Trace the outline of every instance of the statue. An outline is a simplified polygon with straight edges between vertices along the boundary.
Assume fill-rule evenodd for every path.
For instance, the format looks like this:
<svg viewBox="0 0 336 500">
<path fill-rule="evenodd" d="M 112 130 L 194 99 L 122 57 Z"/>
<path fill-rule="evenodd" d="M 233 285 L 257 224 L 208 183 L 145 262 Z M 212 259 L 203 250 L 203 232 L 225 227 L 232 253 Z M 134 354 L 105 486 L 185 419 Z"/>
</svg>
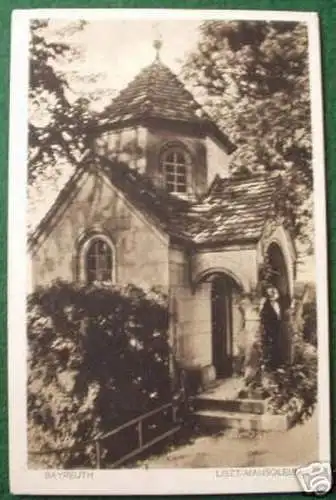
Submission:
<svg viewBox="0 0 336 500">
<path fill-rule="evenodd" d="M 280 295 L 278 289 L 273 286 L 269 286 L 266 290 L 266 295 L 263 299 L 260 306 L 260 316 L 262 332 L 262 337 L 263 355 L 266 369 L 270 370 L 274 370 L 282 363 L 283 343 L 282 327 L 283 313 L 280 301 Z"/>
</svg>

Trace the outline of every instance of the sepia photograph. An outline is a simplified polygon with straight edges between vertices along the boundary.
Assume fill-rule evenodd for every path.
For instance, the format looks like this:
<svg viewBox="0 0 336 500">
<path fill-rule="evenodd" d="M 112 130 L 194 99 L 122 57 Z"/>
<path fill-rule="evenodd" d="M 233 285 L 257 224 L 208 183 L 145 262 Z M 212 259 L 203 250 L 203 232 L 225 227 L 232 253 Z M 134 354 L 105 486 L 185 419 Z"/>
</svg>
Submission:
<svg viewBox="0 0 336 500">
<path fill-rule="evenodd" d="M 328 329 L 323 139 L 317 15 L 309 13 L 261 13 L 249 16 L 248 11 L 140 11 L 51 11 L 19 11 L 13 24 L 10 180 L 12 246 L 10 252 L 9 319 L 10 377 L 12 476 L 15 492 L 55 494 L 87 490 L 105 493 L 95 474 L 105 474 L 106 493 L 202 493 L 286 491 L 326 492 L 330 489 Z M 21 484 L 15 459 L 20 456 L 28 479 Z M 197 475 L 213 471 L 202 487 Z M 149 485 L 155 476 L 164 478 L 161 484 Z M 17 100 L 16 84 L 26 91 Z M 22 73 L 13 81 L 15 69 Z"/>
</svg>

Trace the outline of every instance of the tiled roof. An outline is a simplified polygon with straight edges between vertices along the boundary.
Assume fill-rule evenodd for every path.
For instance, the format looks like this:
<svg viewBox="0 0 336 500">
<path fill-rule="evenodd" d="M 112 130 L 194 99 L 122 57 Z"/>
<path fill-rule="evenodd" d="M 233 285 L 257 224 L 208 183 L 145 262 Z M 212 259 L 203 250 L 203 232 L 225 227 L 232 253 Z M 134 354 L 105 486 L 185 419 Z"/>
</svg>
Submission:
<svg viewBox="0 0 336 500">
<path fill-rule="evenodd" d="M 86 160 L 92 168 L 92 159 L 98 170 L 106 175 L 114 185 L 124 193 L 137 208 L 153 219 L 156 224 L 165 232 L 170 235 L 192 245 L 210 245 L 215 244 L 222 245 L 238 242 L 245 242 L 258 241 L 261 236 L 265 221 L 269 214 L 274 201 L 275 194 L 278 189 L 278 179 L 270 176 L 254 176 L 247 179 L 224 179 L 217 177 L 207 193 L 199 203 L 193 203 L 179 199 L 162 188 L 153 185 L 151 179 L 121 163 L 116 163 L 106 159 L 96 157 Z M 67 200 L 78 183 L 79 177 L 86 171 L 83 165 L 74 175 L 60 193 L 56 201 L 31 237 L 29 243 L 33 246 L 38 240 L 40 235 L 44 233 L 60 206 Z"/>
<path fill-rule="evenodd" d="M 248 178 L 240 179 L 216 178 L 208 193 L 201 202 L 189 208 L 185 218 L 179 217 L 180 225 L 184 225 L 184 233 L 190 237 L 195 244 L 228 243 L 257 240 L 261 237 L 265 222 L 273 207 L 276 193 L 279 187 L 279 179 L 268 176 L 255 175 Z"/>
<path fill-rule="evenodd" d="M 173 195 L 153 185 L 151 180 L 124 165 L 118 168 L 112 168 L 108 161 L 100 160 L 104 162 L 104 169 L 111 181 L 130 196 L 135 204 L 141 205 L 147 213 L 152 214 L 158 218 L 164 230 L 168 233 L 194 244 L 231 243 L 241 241 L 257 241 L 261 236 L 265 221 L 269 215 L 274 202 L 275 195 L 279 187 L 279 178 L 270 176 L 256 175 L 249 178 L 240 179 L 216 178 L 208 192 L 201 201 L 195 204 L 177 198 Z"/>
<path fill-rule="evenodd" d="M 226 135 L 212 122 L 210 118 L 174 73 L 158 59 L 146 67 L 125 87 L 100 116 L 99 123 L 103 125 L 113 125 L 130 120 L 146 117 L 166 119 L 195 123 L 205 127 L 222 141 L 230 153 L 236 148 Z"/>
<path fill-rule="evenodd" d="M 110 121 L 117 121 L 141 115 L 148 112 L 156 116 L 185 120 L 185 121 L 194 120 L 199 121 L 198 110 L 200 110 L 200 106 L 182 84 L 169 68 L 156 59 L 152 64 L 144 68 L 119 94 L 113 101 L 111 105 L 105 110 L 104 114 Z"/>
<path fill-rule="evenodd" d="M 162 228 L 167 232 L 172 232 L 171 221 L 180 213 L 187 213 L 190 205 L 188 201 L 177 198 L 165 189 L 154 185 L 151 179 L 145 175 L 140 173 L 133 169 L 129 168 L 126 164 L 113 162 L 102 157 L 96 157 L 96 164 L 100 171 L 103 171 L 113 184 L 129 197 L 133 204 L 139 208 L 144 210 L 149 215 L 156 217 Z"/>
</svg>

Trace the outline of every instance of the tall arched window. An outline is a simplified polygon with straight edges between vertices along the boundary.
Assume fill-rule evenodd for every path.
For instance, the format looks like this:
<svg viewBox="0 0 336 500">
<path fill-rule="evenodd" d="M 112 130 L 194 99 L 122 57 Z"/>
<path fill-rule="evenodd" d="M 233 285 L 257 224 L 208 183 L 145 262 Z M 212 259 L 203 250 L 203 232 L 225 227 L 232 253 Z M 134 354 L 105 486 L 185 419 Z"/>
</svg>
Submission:
<svg viewBox="0 0 336 500">
<path fill-rule="evenodd" d="M 87 283 L 92 283 L 96 281 L 100 282 L 107 281 L 114 281 L 114 255 L 113 246 L 108 238 L 102 235 L 92 237 L 89 241 L 87 241 L 84 247 L 83 261 L 84 271 L 84 276 Z"/>
<path fill-rule="evenodd" d="M 162 153 L 161 160 L 161 164 L 163 172 L 165 184 L 168 191 L 174 193 L 187 193 L 188 189 L 188 169 L 190 162 L 189 154 L 182 148 L 173 146 L 168 148 Z"/>
</svg>

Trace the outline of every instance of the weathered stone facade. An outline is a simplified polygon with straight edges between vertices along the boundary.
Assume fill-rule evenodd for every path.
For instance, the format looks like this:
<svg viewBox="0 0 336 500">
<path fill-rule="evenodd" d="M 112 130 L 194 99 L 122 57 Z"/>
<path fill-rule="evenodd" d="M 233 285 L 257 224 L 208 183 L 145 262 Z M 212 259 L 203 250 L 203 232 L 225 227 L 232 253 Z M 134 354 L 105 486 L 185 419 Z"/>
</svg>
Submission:
<svg viewBox="0 0 336 500">
<path fill-rule="evenodd" d="M 59 208 L 53 219 L 45 229 L 39 240 L 32 249 L 32 287 L 39 285 L 46 285 L 58 278 L 70 281 L 81 280 L 81 250 L 87 238 L 96 233 L 108 236 L 113 244 L 115 252 L 115 282 L 123 284 L 132 283 L 141 286 L 160 286 L 166 293 L 169 287 L 168 244 L 168 238 L 152 224 L 103 176 L 98 176 L 88 172 L 83 175 L 75 189 L 76 195 L 64 206 Z"/>
<path fill-rule="evenodd" d="M 132 283 L 141 287 L 159 287 L 169 295 L 170 319 L 170 336 L 172 351 L 181 367 L 201 373 L 205 385 L 217 376 L 241 375 L 246 369 L 246 362 L 260 333 L 258 302 L 256 295 L 261 267 L 267 258 L 271 259 L 280 277 L 278 281 L 280 291 L 291 300 L 295 275 L 295 251 L 292 241 L 281 220 L 274 215 L 273 202 L 279 183 L 275 178 L 257 176 L 245 179 L 229 179 L 229 155 L 234 149 L 228 138 L 214 125 L 166 66 L 156 61 L 146 69 L 124 90 L 106 113 L 104 124 L 92 133 L 92 154 L 76 172 L 30 240 L 30 260 L 31 290 L 40 285 L 47 285 L 57 278 L 70 281 L 88 281 L 86 245 L 95 237 L 108 246 L 112 269 L 109 278 L 118 285 Z M 163 173 L 162 154 L 168 149 L 182 151 L 182 161 L 170 160 L 171 171 Z M 100 259 L 95 253 L 92 259 Z"/>
<path fill-rule="evenodd" d="M 169 257 L 170 283 L 170 293 L 172 309 L 172 327 L 176 357 L 181 364 L 186 367 L 204 367 L 211 364 L 211 330 L 210 283 L 202 283 L 194 293 L 191 286 L 188 257 L 183 250 L 179 250 L 175 248 L 170 250 Z"/>
<path fill-rule="evenodd" d="M 196 284 L 205 276 L 217 272 L 231 276 L 238 285 L 247 293 L 256 287 L 258 278 L 257 257 L 257 251 L 256 246 L 244 245 L 236 245 L 215 249 L 200 251 L 196 252 L 192 257 L 192 262 L 191 267 L 192 271 L 192 281 Z"/>
<path fill-rule="evenodd" d="M 212 182 L 216 175 L 228 176 L 229 156 L 225 147 L 215 140 L 189 125 L 173 124 L 164 120 L 156 120 L 155 123 L 138 126 L 134 125 L 119 129 L 107 130 L 94 139 L 93 148 L 97 154 L 115 160 L 124 161 L 133 168 L 151 177 L 154 183 L 160 187 L 164 186 L 163 172 L 158 166 L 160 162 L 160 156 L 165 149 L 175 146 L 184 148 L 190 156 L 190 167 L 188 173 L 189 198 L 201 196 Z"/>
</svg>

